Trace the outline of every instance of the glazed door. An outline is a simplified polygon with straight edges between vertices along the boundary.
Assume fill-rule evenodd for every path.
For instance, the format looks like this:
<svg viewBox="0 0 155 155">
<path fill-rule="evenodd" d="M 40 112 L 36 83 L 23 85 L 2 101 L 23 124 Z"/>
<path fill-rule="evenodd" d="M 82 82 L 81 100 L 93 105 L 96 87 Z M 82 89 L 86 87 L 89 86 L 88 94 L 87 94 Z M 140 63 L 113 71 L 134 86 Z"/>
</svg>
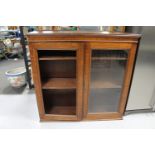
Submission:
<svg viewBox="0 0 155 155">
<path fill-rule="evenodd" d="M 31 49 L 31 55 L 33 71 L 35 87 L 37 97 L 39 112 L 41 120 L 80 120 L 82 117 L 82 104 L 83 82 L 83 48 L 82 44 L 74 43 L 54 42 L 56 43 L 34 43 L 30 45 Z"/>
<path fill-rule="evenodd" d="M 121 119 L 124 111 L 127 99 L 132 71 L 136 49 L 136 45 L 125 43 L 88 43 L 87 46 L 85 56 L 85 68 L 84 83 L 85 81 L 84 88 L 84 119 Z"/>
</svg>

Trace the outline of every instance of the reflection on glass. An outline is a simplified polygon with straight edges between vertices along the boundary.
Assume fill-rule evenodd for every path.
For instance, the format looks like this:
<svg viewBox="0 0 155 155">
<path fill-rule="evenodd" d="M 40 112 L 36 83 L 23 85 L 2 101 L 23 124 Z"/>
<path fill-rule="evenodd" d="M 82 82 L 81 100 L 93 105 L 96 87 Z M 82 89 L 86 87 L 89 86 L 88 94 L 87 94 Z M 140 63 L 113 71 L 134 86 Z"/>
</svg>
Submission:
<svg viewBox="0 0 155 155">
<path fill-rule="evenodd" d="M 91 72 L 90 92 L 89 97 L 88 109 L 88 113 L 93 113 L 112 112 L 116 112 L 118 111 L 119 101 L 120 98 L 123 81 L 125 68 L 127 60 L 128 52 L 129 51 L 121 50 L 92 50 Z"/>
</svg>

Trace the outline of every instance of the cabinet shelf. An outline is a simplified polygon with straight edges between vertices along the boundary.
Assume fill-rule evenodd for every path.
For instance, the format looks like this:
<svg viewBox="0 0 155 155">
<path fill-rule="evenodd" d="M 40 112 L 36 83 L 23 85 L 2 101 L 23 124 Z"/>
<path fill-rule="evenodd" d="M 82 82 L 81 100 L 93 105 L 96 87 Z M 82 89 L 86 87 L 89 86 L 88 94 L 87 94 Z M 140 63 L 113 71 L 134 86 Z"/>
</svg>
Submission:
<svg viewBox="0 0 155 155">
<path fill-rule="evenodd" d="M 106 81 L 102 81 L 94 80 L 96 81 L 92 81 L 91 85 L 91 89 L 96 89 L 100 88 L 98 89 L 103 88 L 121 88 L 121 84 L 117 83 L 119 82 L 112 81 L 114 82 Z"/>
<path fill-rule="evenodd" d="M 42 83 L 42 89 L 75 89 L 76 87 L 76 79 L 74 78 L 46 78 L 48 79 L 44 79 Z"/>
<path fill-rule="evenodd" d="M 52 106 L 45 112 L 48 114 L 65 115 L 76 115 L 76 107 L 74 106 L 58 106 L 54 105 L 56 106 Z"/>
<path fill-rule="evenodd" d="M 92 60 L 127 60 L 127 58 L 123 57 L 92 57 Z"/>
<path fill-rule="evenodd" d="M 43 61 L 48 60 L 76 60 L 76 57 L 56 57 L 42 56 L 44 57 L 40 57 L 39 60 Z M 127 58 L 123 57 L 92 57 L 92 60 L 127 60 Z"/>
<path fill-rule="evenodd" d="M 38 59 L 42 61 L 49 60 L 67 60 L 65 61 L 70 60 L 76 60 L 76 57 L 69 57 L 63 56 L 65 57 L 61 56 L 62 57 L 57 56 L 53 57 L 47 56 L 43 56 Z"/>
<path fill-rule="evenodd" d="M 44 104 L 46 114 L 61 115 L 76 115 L 76 90 L 74 89 L 58 89 L 60 90 L 56 89 L 49 89 L 47 90 L 43 90 Z"/>
</svg>

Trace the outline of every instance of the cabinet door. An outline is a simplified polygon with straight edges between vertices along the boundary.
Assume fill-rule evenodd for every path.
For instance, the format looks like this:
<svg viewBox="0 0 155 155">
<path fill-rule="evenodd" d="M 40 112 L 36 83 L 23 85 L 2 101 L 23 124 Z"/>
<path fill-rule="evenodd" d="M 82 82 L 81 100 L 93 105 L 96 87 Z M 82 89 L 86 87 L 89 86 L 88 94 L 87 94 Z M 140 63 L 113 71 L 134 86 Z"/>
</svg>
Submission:
<svg viewBox="0 0 155 155">
<path fill-rule="evenodd" d="M 30 44 L 31 50 L 32 67 L 35 86 L 39 111 L 40 116 L 41 120 L 80 120 L 82 116 L 82 104 L 83 82 L 83 48 L 82 44 L 74 43 L 65 43 L 57 42 L 55 43 L 34 43 Z"/>
<path fill-rule="evenodd" d="M 85 58 L 85 62 L 84 85 L 84 115 L 85 119 L 121 119 L 122 115 L 123 115 L 127 99 L 130 84 L 135 55 L 136 49 L 136 45 L 127 43 L 88 43 L 86 49 Z"/>
</svg>

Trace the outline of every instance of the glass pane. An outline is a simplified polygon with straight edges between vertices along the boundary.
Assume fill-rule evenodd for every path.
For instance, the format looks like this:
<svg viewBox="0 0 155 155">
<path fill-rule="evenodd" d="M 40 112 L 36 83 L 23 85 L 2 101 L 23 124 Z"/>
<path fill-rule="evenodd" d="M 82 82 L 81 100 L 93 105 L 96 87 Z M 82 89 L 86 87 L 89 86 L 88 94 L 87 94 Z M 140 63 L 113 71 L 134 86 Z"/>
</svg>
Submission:
<svg viewBox="0 0 155 155">
<path fill-rule="evenodd" d="M 113 112 L 118 112 L 119 102 L 124 77 L 124 73 L 128 55 L 128 51 L 122 50 L 92 50 L 91 67 L 91 75 L 90 90 L 88 108 L 88 113 L 92 113 Z"/>
</svg>

